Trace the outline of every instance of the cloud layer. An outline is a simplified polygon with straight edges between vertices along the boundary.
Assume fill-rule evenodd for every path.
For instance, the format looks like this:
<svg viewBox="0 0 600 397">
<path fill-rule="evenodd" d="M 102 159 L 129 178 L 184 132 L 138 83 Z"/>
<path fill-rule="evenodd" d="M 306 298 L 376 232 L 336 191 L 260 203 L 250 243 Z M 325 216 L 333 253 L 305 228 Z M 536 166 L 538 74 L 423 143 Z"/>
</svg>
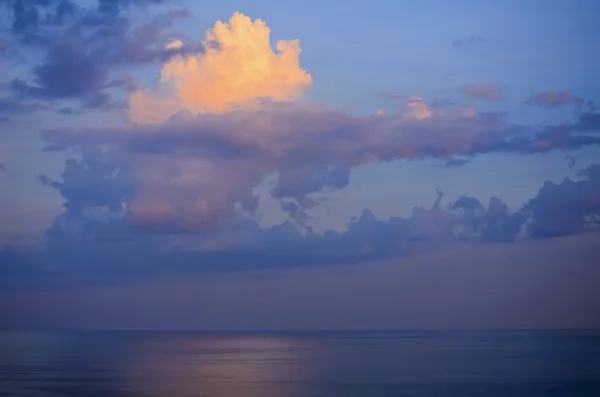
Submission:
<svg viewBox="0 0 600 397">
<path fill-rule="evenodd" d="M 161 229 L 201 230 L 214 227 L 233 218 L 238 204 L 250 209 L 255 201 L 254 188 L 267 177 L 276 175 L 277 181 L 271 192 L 274 198 L 292 200 L 301 207 L 310 208 L 312 194 L 325 190 L 336 190 L 347 186 L 351 168 L 374 162 L 408 159 L 440 158 L 451 161 L 454 156 L 470 157 L 492 152 L 539 153 L 600 143 L 598 116 L 594 113 L 584 113 L 574 123 L 535 128 L 508 123 L 500 114 L 480 113 L 471 107 L 436 111 L 431 109 L 418 97 L 411 97 L 404 108 L 391 115 L 381 114 L 358 116 L 319 105 L 261 100 L 259 108 L 234 110 L 222 113 L 204 113 L 173 119 L 162 124 L 132 125 L 106 129 L 58 129 L 46 131 L 43 137 L 55 147 L 70 148 L 101 145 L 131 169 L 131 182 L 136 193 L 129 207 L 134 224 Z"/>
</svg>

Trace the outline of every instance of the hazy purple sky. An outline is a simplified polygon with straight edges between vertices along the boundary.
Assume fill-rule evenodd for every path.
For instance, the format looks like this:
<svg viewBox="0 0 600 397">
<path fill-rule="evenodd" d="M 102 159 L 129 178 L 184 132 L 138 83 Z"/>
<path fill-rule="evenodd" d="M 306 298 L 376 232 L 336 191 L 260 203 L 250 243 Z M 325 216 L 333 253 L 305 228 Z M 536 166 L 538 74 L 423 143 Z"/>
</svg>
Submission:
<svg viewBox="0 0 600 397">
<path fill-rule="evenodd" d="M 600 5 L 595 1 L 303 1 L 219 1 L 212 4 L 185 0 L 0 0 L 0 313 L 9 327 L 166 328 L 295 328 L 600 327 L 599 251 L 600 199 L 599 25 Z"/>
</svg>

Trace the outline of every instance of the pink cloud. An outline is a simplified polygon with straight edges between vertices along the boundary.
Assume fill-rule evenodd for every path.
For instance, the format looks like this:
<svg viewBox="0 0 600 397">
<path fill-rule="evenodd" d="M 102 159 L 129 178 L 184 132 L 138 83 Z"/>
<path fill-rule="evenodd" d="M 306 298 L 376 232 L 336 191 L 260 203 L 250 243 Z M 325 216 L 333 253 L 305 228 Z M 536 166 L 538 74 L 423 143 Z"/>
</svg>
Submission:
<svg viewBox="0 0 600 397">
<path fill-rule="evenodd" d="M 465 95 L 473 98 L 482 99 L 486 99 L 492 101 L 499 101 L 503 99 L 503 93 L 502 87 L 497 85 L 475 84 L 471 84 L 466 87 L 464 91 Z"/>
<path fill-rule="evenodd" d="M 584 100 L 574 95 L 570 92 L 566 91 L 545 91 L 538 93 L 531 96 L 527 99 L 527 103 L 539 106 L 552 107 L 556 107 L 571 104 L 578 106 L 582 106 L 584 104 Z"/>
</svg>

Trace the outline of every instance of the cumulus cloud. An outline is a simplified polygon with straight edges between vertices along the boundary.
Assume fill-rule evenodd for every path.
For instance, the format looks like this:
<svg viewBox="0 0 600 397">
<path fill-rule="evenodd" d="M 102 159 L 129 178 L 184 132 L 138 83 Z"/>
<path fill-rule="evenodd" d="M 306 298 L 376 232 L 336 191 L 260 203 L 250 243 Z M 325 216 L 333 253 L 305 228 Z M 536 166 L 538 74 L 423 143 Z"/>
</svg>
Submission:
<svg viewBox="0 0 600 397">
<path fill-rule="evenodd" d="M 407 103 L 406 108 L 402 114 L 405 118 L 424 119 L 431 117 L 433 113 L 427 104 L 423 100 L 423 98 L 416 96 L 409 96 Z"/>
<path fill-rule="evenodd" d="M 578 173 L 584 179 L 577 181 L 566 179 L 559 184 L 549 181 L 545 183 L 536 196 L 527 202 L 524 208 L 532 213 L 532 222 L 529 226 L 529 232 L 532 236 L 542 238 L 563 236 L 582 233 L 589 231 L 600 230 L 600 165 L 593 165 Z"/>
<path fill-rule="evenodd" d="M 476 84 L 472 84 L 467 86 L 464 90 L 464 94 L 469 97 L 479 99 L 484 99 L 492 101 L 499 101 L 503 99 L 503 92 L 502 87 L 497 85 Z"/>
<path fill-rule="evenodd" d="M 545 91 L 532 95 L 528 98 L 526 102 L 533 105 L 544 107 L 557 107 L 571 104 L 577 106 L 581 106 L 586 102 L 581 98 L 576 96 L 572 93 L 567 91 L 558 91 L 554 90 L 552 91 Z"/>
<path fill-rule="evenodd" d="M 281 40 L 276 45 L 276 53 L 270 46 L 270 29 L 259 19 L 253 21 L 248 17 L 236 11 L 227 23 L 219 21 L 206 34 L 202 44 L 206 49 L 205 53 L 188 56 L 176 56 L 162 66 L 160 81 L 157 88 L 131 93 L 129 100 L 129 117 L 136 123 L 160 123 L 182 110 L 186 110 L 195 114 L 202 113 L 219 113 L 241 108 L 255 108 L 258 104 L 255 100 L 259 98 L 268 98 L 278 101 L 287 101 L 299 99 L 312 83 L 312 77 L 299 66 L 300 47 L 299 40 Z M 171 48 L 178 46 L 171 44 Z"/>
</svg>

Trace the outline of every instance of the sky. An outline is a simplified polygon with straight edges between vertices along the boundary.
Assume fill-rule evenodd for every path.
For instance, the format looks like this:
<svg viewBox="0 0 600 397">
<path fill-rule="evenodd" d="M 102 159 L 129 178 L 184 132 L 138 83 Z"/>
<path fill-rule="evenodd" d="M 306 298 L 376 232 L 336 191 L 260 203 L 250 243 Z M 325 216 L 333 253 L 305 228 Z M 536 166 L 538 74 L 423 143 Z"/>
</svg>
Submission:
<svg viewBox="0 0 600 397">
<path fill-rule="evenodd" d="M 185 0 L 0 0 L 0 328 L 162 329 L 583 328 L 600 328 L 600 107 L 599 3 L 595 1 L 437 1 L 222 1 L 210 3 Z"/>
</svg>

